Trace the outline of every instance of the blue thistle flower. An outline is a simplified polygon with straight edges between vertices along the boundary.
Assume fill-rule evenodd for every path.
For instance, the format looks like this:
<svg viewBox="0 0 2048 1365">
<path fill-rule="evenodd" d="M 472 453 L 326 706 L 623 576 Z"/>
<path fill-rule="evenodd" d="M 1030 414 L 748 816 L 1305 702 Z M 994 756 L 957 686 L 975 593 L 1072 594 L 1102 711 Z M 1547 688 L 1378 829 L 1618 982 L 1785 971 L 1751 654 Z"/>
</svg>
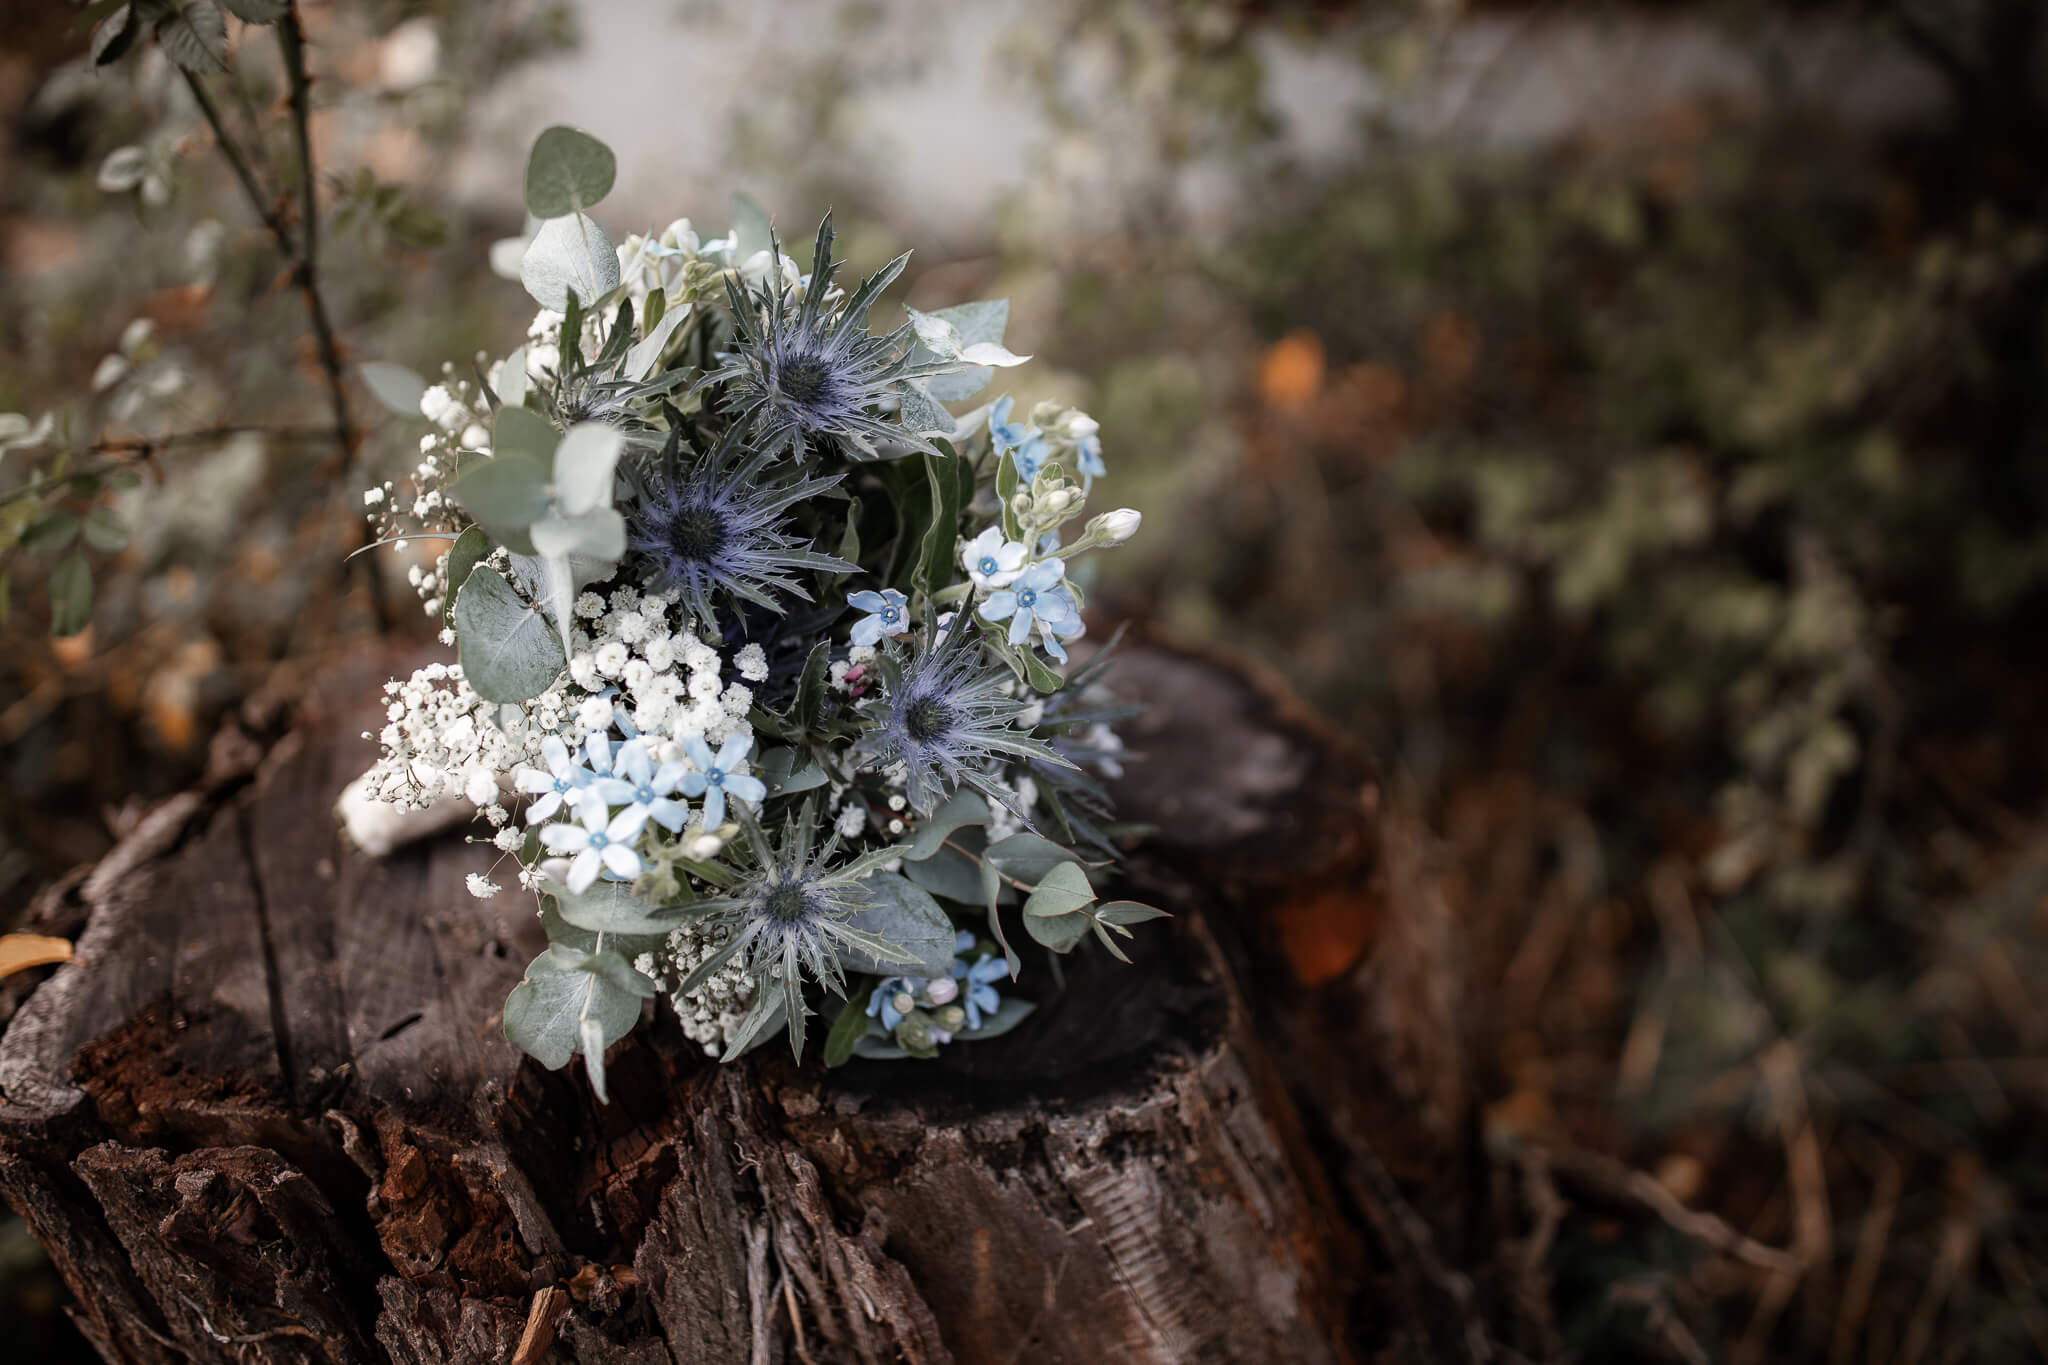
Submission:
<svg viewBox="0 0 2048 1365">
<path fill-rule="evenodd" d="M 877 412 L 902 380 L 961 369 L 957 363 L 912 364 L 908 324 L 885 336 L 875 336 L 866 329 L 866 317 L 879 295 L 902 273 L 908 252 L 873 274 L 835 311 L 826 311 L 831 278 L 840 263 L 832 261 L 833 221 L 828 212 L 818 231 L 812 270 L 801 303 L 791 310 L 780 273 L 771 269 L 761 287 L 747 291 L 729 274 L 726 282 L 736 328 L 734 349 L 721 357 L 725 364 L 696 381 L 697 391 L 724 385 L 723 410 L 759 451 L 804 459 L 818 446 L 836 446 L 853 459 L 878 459 L 877 442 L 898 442 L 925 450 L 929 443 Z"/>
<path fill-rule="evenodd" d="M 1001 694 L 1013 675 L 1003 666 L 985 661 L 978 636 L 964 617 L 955 617 L 950 628 L 927 633 L 920 646 L 904 660 L 891 651 L 878 659 L 884 682 L 883 697 L 870 705 L 876 725 L 855 747 L 855 756 L 870 768 L 885 768 L 900 761 L 905 767 L 907 800 L 918 815 L 927 816 L 961 781 L 1015 810 L 1015 798 L 986 774 L 987 763 L 1001 756 L 1066 764 L 1048 745 L 1029 736 L 1011 723 L 1027 704 Z"/>
<path fill-rule="evenodd" d="M 688 462 L 679 459 L 680 433 L 672 433 L 656 470 L 639 470 L 629 475 L 638 485 L 627 513 L 627 550 L 645 558 L 647 582 L 680 592 L 687 608 L 703 621 L 713 621 L 713 595 L 743 599 L 778 613 L 784 610 L 774 594 L 781 591 L 810 602 L 810 594 L 792 575 L 806 569 L 845 573 L 858 572 L 858 565 L 801 544 L 783 530 L 786 509 L 835 485 L 843 475 L 805 478 L 777 485 L 762 478 L 771 457 L 765 452 L 745 455 L 739 427 L 730 427 L 710 454 Z"/>
<path fill-rule="evenodd" d="M 871 971 L 873 962 L 907 964 L 915 960 L 899 946 L 848 921 L 871 904 L 870 893 L 858 883 L 901 851 L 890 845 L 832 867 L 841 843 L 836 830 L 821 848 L 814 849 L 816 805 L 809 801 L 782 829 L 779 845 L 771 843 L 753 815 L 742 812 L 741 823 L 757 866 L 725 895 L 691 902 L 688 911 L 729 929 L 728 941 L 679 985 L 677 995 L 688 995 L 729 962 L 736 961 L 757 984 L 759 998 L 749 1028 L 733 1039 L 727 1055 L 736 1055 L 772 1012 L 771 994 L 779 989 L 794 1053 L 801 1059 L 807 1009 L 802 993 L 806 979 L 844 998 L 847 990 L 841 954 L 857 954 Z"/>
</svg>

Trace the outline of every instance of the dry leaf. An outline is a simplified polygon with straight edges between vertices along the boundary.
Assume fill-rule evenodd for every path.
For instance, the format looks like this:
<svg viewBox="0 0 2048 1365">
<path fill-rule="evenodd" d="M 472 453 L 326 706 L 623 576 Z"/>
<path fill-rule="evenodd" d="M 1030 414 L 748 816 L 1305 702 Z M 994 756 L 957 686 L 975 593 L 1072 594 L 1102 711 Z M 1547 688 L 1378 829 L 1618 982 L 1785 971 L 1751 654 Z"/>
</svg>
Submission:
<svg viewBox="0 0 2048 1365">
<path fill-rule="evenodd" d="M 0 934 L 0 979 L 26 968 L 67 962 L 72 958 L 73 945 L 68 939 L 23 933 Z"/>
</svg>

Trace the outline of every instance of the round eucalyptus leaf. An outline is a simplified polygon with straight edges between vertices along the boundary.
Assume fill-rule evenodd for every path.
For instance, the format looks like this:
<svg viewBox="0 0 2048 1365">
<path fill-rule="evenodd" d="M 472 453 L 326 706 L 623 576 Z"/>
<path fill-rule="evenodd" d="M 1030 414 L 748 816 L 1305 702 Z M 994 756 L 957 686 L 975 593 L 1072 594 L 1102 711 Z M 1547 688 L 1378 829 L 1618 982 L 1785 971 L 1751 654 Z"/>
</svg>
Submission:
<svg viewBox="0 0 2048 1365">
<path fill-rule="evenodd" d="M 547 220 L 528 246 L 520 265 L 520 279 L 532 298 L 544 308 L 565 313 L 572 293 L 585 307 L 592 304 L 618 285 L 620 276 L 615 247 L 603 228 L 585 214 L 577 213 Z"/>
<path fill-rule="evenodd" d="M 559 124 L 542 131 L 530 152 L 525 181 L 525 200 L 528 210 L 540 219 L 553 219 L 581 213 L 599 203 L 612 189 L 616 174 L 616 157 L 607 145 L 585 132 Z"/>
<path fill-rule="evenodd" d="M 564 650 L 541 610 L 522 601 L 499 573 L 481 565 L 472 571 L 457 596 L 453 619 L 458 638 L 458 656 L 466 679 L 482 699 L 498 702 L 523 702 L 546 690 L 565 666 Z"/>
</svg>

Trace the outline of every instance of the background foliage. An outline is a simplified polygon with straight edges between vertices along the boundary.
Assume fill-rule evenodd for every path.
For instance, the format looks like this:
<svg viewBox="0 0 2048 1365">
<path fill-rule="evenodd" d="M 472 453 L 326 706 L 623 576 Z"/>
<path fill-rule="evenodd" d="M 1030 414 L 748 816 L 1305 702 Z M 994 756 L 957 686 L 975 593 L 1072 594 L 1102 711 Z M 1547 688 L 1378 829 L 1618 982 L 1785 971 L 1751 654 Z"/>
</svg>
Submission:
<svg viewBox="0 0 2048 1365">
<path fill-rule="evenodd" d="M 1442 838 L 1435 857 L 1473 958 L 1490 1146 L 1507 1168 L 1536 1143 L 1610 1155 L 1811 1268 L 1798 1279 L 1711 1252 L 1658 1222 L 1575 1206 L 1538 1228 L 1555 1343 L 1586 1358 L 2008 1360 L 2048 1353 L 2048 1180 L 2032 1138 L 2048 1102 L 2043 785 L 2048 735 L 2037 683 L 2048 633 L 2048 241 L 2043 240 L 2042 16 L 2026 1 L 1556 8 L 1132 3 L 1021 10 L 991 27 L 974 79 L 1037 111 L 1045 136 L 915 263 L 904 300 L 1012 295 L 1014 345 L 1052 363 L 1056 393 L 1097 413 L 1125 501 L 1158 528 L 1117 559 L 1095 597 L 1268 661 L 1380 758 L 1394 799 Z M 0 679 L 7 808 L 0 885 L 9 905 L 108 845 L 144 802 L 192 779 L 220 713 L 287 680 L 372 619 L 363 585 L 337 592 L 339 547 L 352 533 L 330 445 L 275 435 L 194 443 L 61 510 L 118 512 L 129 540 L 95 547 L 91 634 L 52 641 L 49 558 L 20 557 Z M 82 439 L 233 423 L 319 431 L 323 400 L 299 302 L 161 63 L 91 80 L 71 66 L 87 36 L 46 18 L 9 63 L 0 410 L 73 403 Z M 520 325 L 518 290 L 488 274 L 488 242 L 519 231 L 518 212 L 458 189 L 491 89 L 559 60 L 577 21 L 545 7 L 309 7 L 333 310 L 356 357 L 459 355 Z M 872 165 L 891 108 L 874 97 L 932 77 L 891 35 L 935 18 L 915 5 L 844 4 L 711 129 L 727 172 L 795 222 L 833 202 L 861 268 L 925 233 Z M 238 49 L 231 69 L 273 169 L 291 165 L 277 71 Z M 1571 61 L 1617 72 L 1618 53 L 1670 76 L 1627 108 Z M 170 364 L 175 425 L 141 426 L 120 396 Z M 108 154 L 132 145 L 170 193 L 99 188 Z M 640 20 L 679 45 L 733 15 L 704 3 Z M 1335 144 L 1310 138 L 1302 90 L 1348 92 Z M 437 35 L 431 76 L 407 85 L 401 21 Z M 407 453 L 376 431 L 359 458 L 396 467 Z M 95 395 L 90 378 L 111 353 L 127 370 Z M 1824 78 L 1842 50 L 1864 82 Z"/>
</svg>

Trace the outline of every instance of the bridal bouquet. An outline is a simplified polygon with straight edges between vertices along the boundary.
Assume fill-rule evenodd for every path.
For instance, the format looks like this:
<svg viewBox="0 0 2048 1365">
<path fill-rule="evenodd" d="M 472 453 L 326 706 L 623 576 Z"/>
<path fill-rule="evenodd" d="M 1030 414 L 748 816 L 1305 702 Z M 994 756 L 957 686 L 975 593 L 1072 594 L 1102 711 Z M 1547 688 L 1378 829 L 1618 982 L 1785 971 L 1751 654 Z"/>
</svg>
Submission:
<svg viewBox="0 0 2048 1365">
<path fill-rule="evenodd" d="M 496 896 L 502 880 L 536 896 L 549 941 L 503 1009 L 507 1038 L 552 1069 L 580 1054 L 602 1098 L 604 1050 L 636 1026 L 644 1001 L 664 996 L 706 1052 L 729 1059 L 782 1031 L 800 1057 L 812 1013 L 831 1015 L 824 1059 L 918 1057 L 1011 1030 L 1034 1006 L 1017 993 L 1016 929 L 1058 954 L 1092 936 L 1118 957 L 1129 926 L 1163 912 L 1096 894 L 1117 833 L 1099 776 L 1118 772 L 1117 706 L 1099 686 L 1106 649 L 1076 667 L 1069 651 L 1084 634 L 1077 560 L 1130 539 L 1141 518 L 1128 508 L 1082 518 L 1104 466 L 1095 421 L 1053 403 L 1019 414 L 1008 398 L 955 415 L 1018 357 L 1003 346 L 1007 301 L 968 302 L 872 331 L 869 319 L 908 256 L 857 282 L 841 275 L 828 214 L 804 269 L 753 205 L 738 199 L 732 231 L 707 240 L 686 219 L 616 245 L 589 212 L 612 187 L 614 155 L 585 133 L 552 127 L 533 146 L 524 190 L 537 230 L 500 248 L 541 310 L 512 354 L 429 386 L 393 365 L 363 367 L 380 399 L 427 421 L 409 490 L 390 482 L 365 493 L 385 539 L 446 542 L 446 553 L 411 577 L 458 659 L 392 682 L 369 796 L 404 810 L 467 799 L 489 823 L 502 870 L 469 877 L 473 895 Z"/>
</svg>

